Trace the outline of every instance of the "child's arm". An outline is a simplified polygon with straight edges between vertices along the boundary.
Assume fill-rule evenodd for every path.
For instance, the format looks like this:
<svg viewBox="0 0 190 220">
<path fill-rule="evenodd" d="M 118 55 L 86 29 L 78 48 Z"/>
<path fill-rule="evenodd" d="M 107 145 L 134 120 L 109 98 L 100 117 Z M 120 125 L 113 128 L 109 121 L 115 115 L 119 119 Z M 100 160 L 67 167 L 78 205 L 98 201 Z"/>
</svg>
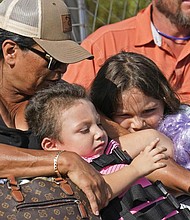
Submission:
<svg viewBox="0 0 190 220">
<path fill-rule="evenodd" d="M 122 150 L 126 150 L 129 155 L 133 158 L 139 154 L 151 141 L 158 137 L 160 141 L 157 146 L 165 146 L 167 149 L 166 154 L 172 158 L 173 158 L 173 142 L 167 137 L 165 135 L 154 129 L 149 129 L 141 130 L 137 132 L 133 133 L 129 133 L 129 131 L 122 127 L 117 123 L 113 121 L 112 120 L 101 113 L 100 114 L 101 118 L 101 122 L 108 135 L 110 138 L 115 140 L 119 143 L 120 143 Z"/>
<path fill-rule="evenodd" d="M 164 167 L 166 164 L 162 162 L 159 161 L 167 158 L 165 154 L 164 155 L 164 151 L 166 151 L 166 148 L 159 146 L 160 147 L 155 147 L 159 141 L 159 139 L 158 138 L 151 142 L 151 144 L 146 147 L 144 151 L 143 151 L 133 160 L 131 164 L 122 168 L 122 169 L 111 174 L 105 175 L 104 176 L 105 181 L 109 184 L 112 190 L 113 194 L 113 198 L 117 196 L 131 186 L 135 181 L 141 177 L 146 175 L 157 169 Z"/>
<path fill-rule="evenodd" d="M 160 141 L 158 142 L 157 146 L 163 146 L 167 148 L 167 150 L 165 153 L 167 156 L 173 158 L 173 142 L 167 137 L 163 134 L 153 129 L 146 129 L 137 132 L 128 134 L 120 137 L 118 141 L 120 145 L 122 150 L 126 150 L 129 155 L 133 158 L 137 156 L 140 152 L 144 150 L 147 145 L 154 140 L 154 139 L 159 138 Z"/>
</svg>

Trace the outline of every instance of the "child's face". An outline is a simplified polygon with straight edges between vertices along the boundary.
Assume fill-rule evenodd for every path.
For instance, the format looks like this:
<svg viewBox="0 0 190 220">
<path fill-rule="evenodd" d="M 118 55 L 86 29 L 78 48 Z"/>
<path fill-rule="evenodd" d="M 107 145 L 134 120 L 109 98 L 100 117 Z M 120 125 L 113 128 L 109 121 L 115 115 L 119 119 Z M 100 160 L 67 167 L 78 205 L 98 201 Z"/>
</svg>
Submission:
<svg viewBox="0 0 190 220">
<path fill-rule="evenodd" d="M 59 149 L 63 149 L 69 151 L 73 151 L 84 157 L 86 157 L 103 154 L 103 153 L 108 142 L 108 137 L 100 122 L 100 118 L 93 105 L 91 102 L 83 99 L 80 99 L 76 104 L 67 110 L 62 113 L 60 120 L 62 120 L 62 131 L 60 137 Z"/>
<path fill-rule="evenodd" d="M 145 95 L 139 90 L 135 88 L 131 89 L 122 93 L 121 101 L 118 107 L 117 111 L 113 116 L 113 120 L 118 123 L 123 127 L 129 130 L 129 132 L 133 132 L 149 128 L 153 128 L 155 129 L 158 127 L 159 123 L 162 119 L 164 112 L 164 106 L 163 102 L 153 98 Z"/>
</svg>

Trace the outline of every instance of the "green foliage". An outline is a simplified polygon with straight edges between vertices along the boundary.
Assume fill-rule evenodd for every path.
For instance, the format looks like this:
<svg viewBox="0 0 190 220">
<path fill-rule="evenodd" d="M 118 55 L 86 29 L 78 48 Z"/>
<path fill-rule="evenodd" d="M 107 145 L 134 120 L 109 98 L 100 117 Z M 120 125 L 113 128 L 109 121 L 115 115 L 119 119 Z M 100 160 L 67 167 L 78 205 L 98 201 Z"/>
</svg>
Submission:
<svg viewBox="0 0 190 220">
<path fill-rule="evenodd" d="M 88 27 L 92 29 L 88 31 L 91 32 L 103 25 L 111 23 L 114 23 L 129 17 L 136 15 L 137 12 L 141 9 L 146 7 L 151 1 L 152 0 L 85 0 L 87 11 L 89 25 L 88 23 Z"/>
</svg>

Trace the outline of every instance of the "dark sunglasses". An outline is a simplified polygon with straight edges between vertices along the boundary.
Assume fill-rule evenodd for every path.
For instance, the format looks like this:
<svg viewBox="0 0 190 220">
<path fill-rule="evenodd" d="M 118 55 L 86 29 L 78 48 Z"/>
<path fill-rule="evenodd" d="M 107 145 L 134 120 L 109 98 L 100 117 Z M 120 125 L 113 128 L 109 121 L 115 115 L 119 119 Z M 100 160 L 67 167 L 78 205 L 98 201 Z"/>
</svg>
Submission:
<svg viewBox="0 0 190 220">
<path fill-rule="evenodd" d="M 58 68 L 62 63 L 59 61 L 58 61 L 48 54 L 48 53 L 40 51 L 34 48 L 30 47 L 24 47 L 38 55 L 48 62 L 48 64 L 47 68 L 50 70 L 54 70 Z"/>
</svg>

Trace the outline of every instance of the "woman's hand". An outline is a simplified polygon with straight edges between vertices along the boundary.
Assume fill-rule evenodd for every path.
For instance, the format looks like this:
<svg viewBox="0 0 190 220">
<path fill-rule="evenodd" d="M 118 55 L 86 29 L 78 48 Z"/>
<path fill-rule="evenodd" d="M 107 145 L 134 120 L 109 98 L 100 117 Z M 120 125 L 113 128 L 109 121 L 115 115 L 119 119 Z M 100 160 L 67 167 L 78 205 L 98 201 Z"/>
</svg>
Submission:
<svg viewBox="0 0 190 220">
<path fill-rule="evenodd" d="M 104 180 L 102 176 L 94 168 L 75 153 L 65 151 L 59 156 L 58 165 L 59 172 L 63 175 L 67 174 L 70 179 L 80 188 L 81 188 L 86 195 L 90 203 L 92 210 L 94 214 L 98 214 L 99 210 L 106 206 L 111 198 L 111 190 L 108 184 Z M 55 156 L 55 152 L 46 151 L 42 150 L 32 150 L 21 148 L 13 147 L 8 145 L 0 144 L 1 153 L 0 156 L 0 177 L 5 178 L 7 175 L 7 173 L 14 175 L 16 177 L 24 177 L 22 178 L 41 176 L 51 176 L 55 174 L 53 163 Z"/>
<path fill-rule="evenodd" d="M 95 215 L 99 215 L 99 210 L 106 206 L 111 198 L 112 194 L 111 192 L 111 188 L 109 186 L 104 180 L 101 174 L 96 171 L 92 166 L 85 161 L 78 155 L 72 152 L 65 152 L 60 155 L 59 160 L 59 171 L 63 174 L 67 174 L 70 179 L 80 188 L 81 188 L 86 195 L 90 203 L 92 210 Z M 67 171 L 65 172 L 66 167 L 67 167 Z"/>
</svg>

